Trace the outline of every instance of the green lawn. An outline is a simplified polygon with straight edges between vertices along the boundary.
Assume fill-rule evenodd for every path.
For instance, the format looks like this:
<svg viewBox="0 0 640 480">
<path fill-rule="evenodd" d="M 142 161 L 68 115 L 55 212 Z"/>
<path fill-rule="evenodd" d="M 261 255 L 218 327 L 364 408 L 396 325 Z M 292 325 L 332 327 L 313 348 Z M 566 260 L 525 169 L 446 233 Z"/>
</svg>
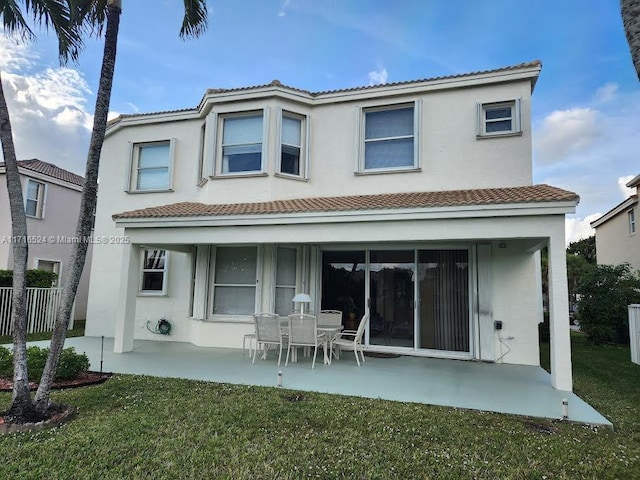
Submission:
<svg viewBox="0 0 640 480">
<path fill-rule="evenodd" d="M 135 376 L 116 376 L 102 385 L 55 393 L 55 400 L 79 406 L 79 417 L 60 428 L 33 434 L 16 434 L 0 438 L 0 478 L 103 479 L 138 478 L 160 479 L 207 478 L 252 479 L 342 478 L 535 479 L 629 479 L 640 478 L 640 367 L 630 363 L 629 348 L 588 346 L 581 336 L 573 336 L 576 392 L 614 422 L 613 429 L 422 405 L 264 388 L 181 380 L 166 380 Z M 10 394 L 0 394 L 0 401 L 8 405 Z"/>
<path fill-rule="evenodd" d="M 85 327 L 85 320 L 74 322 L 74 328 L 67 331 L 67 338 L 82 336 L 84 335 Z M 38 333 L 31 333 L 27 334 L 27 341 L 51 340 L 51 332 L 40 332 Z M 0 345 L 13 343 L 13 339 L 10 335 L 8 336 L 0 336 Z"/>
</svg>

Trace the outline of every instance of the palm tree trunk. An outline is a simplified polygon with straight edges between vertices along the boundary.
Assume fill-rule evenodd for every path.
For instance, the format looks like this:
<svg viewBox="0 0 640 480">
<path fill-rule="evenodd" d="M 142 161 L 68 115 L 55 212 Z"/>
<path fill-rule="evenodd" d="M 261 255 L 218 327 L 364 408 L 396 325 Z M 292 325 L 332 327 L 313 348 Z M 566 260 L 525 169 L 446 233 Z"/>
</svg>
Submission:
<svg viewBox="0 0 640 480">
<path fill-rule="evenodd" d="M 640 79 L 640 0 L 621 0 L 621 12 L 626 35 L 631 53 L 632 60 L 636 70 L 639 81 Z"/>
<path fill-rule="evenodd" d="M 13 327 L 13 339 L 14 367 L 12 404 L 7 415 L 14 419 L 33 419 L 34 405 L 31 399 L 28 380 L 26 349 L 27 314 L 26 309 L 26 272 L 28 256 L 27 229 L 22 190 L 15 151 L 9 114 L 0 73 L 0 138 L 6 171 L 6 179 L 12 223 L 12 248 L 14 261 L 13 272 L 13 288 L 11 320 Z"/>
<path fill-rule="evenodd" d="M 116 50 L 121 10 L 120 1 L 110 0 L 107 9 L 107 21 L 103 59 L 94 115 L 94 122 L 87 159 L 86 170 L 76 234 L 79 241 L 74 243 L 64 278 L 64 284 L 60 306 L 57 311 L 49 354 L 35 397 L 35 404 L 38 412 L 46 412 L 50 403 L 50 391 L 63 347 L 73 304 L 85 261 L 88 244 L 93 224 L 93 219 L 97 198 L 99 160 L 106 130 L 116 57 Z"/>
</svg>

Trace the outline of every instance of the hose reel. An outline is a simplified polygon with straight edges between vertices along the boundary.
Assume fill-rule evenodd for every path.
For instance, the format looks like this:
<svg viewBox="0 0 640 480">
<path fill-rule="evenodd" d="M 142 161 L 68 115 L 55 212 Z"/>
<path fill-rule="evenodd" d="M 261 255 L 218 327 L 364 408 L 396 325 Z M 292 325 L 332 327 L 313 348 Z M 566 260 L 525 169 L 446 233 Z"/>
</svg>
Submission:
<svg viewBox="0 0 640 480">
<path fill-rule="evenodd" d="M 146 326 L 148 330 L 152 333 L 164 335 L 170 335 L 171 329 L 171 325 L 169 321 L 161 317 L 156 323 L 154 327 L 151 327 L 150 324 L 151 320 L 147 321 Z"/>
</svg>

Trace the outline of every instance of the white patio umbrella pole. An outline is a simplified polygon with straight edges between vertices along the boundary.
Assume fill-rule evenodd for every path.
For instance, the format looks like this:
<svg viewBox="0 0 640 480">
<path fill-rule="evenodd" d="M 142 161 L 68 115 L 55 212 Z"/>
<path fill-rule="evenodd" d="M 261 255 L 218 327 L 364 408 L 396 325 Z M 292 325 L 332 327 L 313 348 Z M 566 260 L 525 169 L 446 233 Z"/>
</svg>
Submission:
<svg viewBox="0 0 640 480">
<path fill-rule="evenodd" d="M 302 293 L 298 293 L 293 297 L 292 301 L 295 303 L 301 303 L 301 314 L 304 314 L 304 304 L 306 303 L 310 303 L 312 298 L 308 295 L 310 294 Z"/>
</svg>

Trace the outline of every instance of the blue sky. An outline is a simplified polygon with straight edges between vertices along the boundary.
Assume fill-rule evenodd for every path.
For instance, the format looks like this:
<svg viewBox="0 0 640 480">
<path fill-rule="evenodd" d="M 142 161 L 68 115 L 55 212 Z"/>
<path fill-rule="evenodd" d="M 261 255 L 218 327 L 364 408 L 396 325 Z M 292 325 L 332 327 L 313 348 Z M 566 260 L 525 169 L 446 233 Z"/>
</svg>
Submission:
<svg viewBox="0 0 640 480">
<path fill-rule="evenodd" d="M 588 222 L 623 200 L 629 194 L 620 185 L 640 172 L 638 156 L 640 149 L 640 88 L 625 39 L 617 1 L 577 0 L 524 2 L 517 0 L 461 0 L 454 2 L 427 0 L 259 0 L 209 1 L 210 27 L 202 38 L 185 42 L 178 39 L 182 2 L 178 0 L 124 0 L 111 109 L 115 114 L 195 107 L 207 88 L 259 85 L 277 79 L 290 86 L 317 91 L 485 70 L 540 59 L 544 65 L 533 96 L 534 182 L 548 183 L 577 192 L 582 198 L 576 214 L 567 220 L 567 236 L 572 240 L 589 235 Z M 91 39 L 78 64 L 60 69 L 54 44 L 45 33 L 34 43 L 24 47 L 6 39 L 0 39 L 0 64 L 13 120 L 18 158 L 38 157 L 82 174 L 103 45 Z"/>
</svg>

